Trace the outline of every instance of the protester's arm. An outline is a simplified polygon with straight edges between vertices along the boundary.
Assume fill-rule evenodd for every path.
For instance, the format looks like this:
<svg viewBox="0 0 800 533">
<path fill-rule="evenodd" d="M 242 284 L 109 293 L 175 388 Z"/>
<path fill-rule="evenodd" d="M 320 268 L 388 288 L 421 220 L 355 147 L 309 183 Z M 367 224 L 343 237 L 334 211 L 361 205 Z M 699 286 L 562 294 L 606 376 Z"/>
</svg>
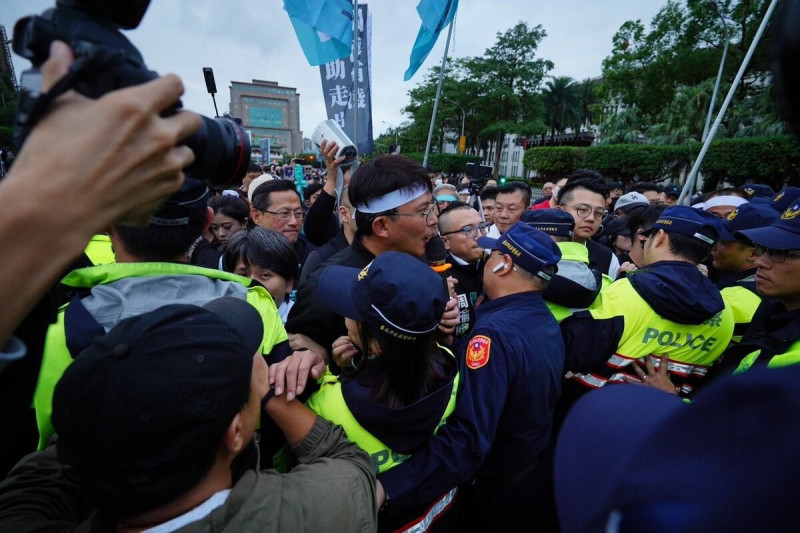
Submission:
<svg viewBox="0 0 800 533">
<path fill-rule="evenodd" d="M 183 91 L 182 82 L 171 74 L 145 84 L 109 93 L 94 102 L 72 91 L 58 98 L 50 111 L 33 130 L 16 159 L 12 170 L 0 184 L 0 240 L 5 248 L 0 260 L 3 281 L 0 285 L 0 299 L 4 304 L 4 312 L 0 316 L 0 344 L 4 341 L 67 266 L 82 252 L 92 235 L 119 221 L 144 223 L 162 200 L 179 188 L 183 180 L 182 169 L 193 161 L 194 155 L 188 147 L 175 145 L 200 127 L 200 117 L 185 111 L 167 118 L 160 117 L 159 112 L 175 102 Z M 43 65 L 43 87 L 46 91 L 66 72 L 74 58 L 65 44 L 54 42 L 49 60 Z"/>
<path fill-rule="evenodd" d="M 345 160 L 344 155 L 336 159 L 335 155 L 338 150 L 338 145 L 334 142 L 330 142 L 323 140 L 320 149 L 322 155 L 325 160 L 327 173 L 327 180 L 316 201 L 308 210 L 304 227 L 304 232 L 309 241 L 316 245 L 322 245 L 330 239 L 329 228 L 331 217 L 336 207 L 336 182 L 340 163 Z"/>
</svg>

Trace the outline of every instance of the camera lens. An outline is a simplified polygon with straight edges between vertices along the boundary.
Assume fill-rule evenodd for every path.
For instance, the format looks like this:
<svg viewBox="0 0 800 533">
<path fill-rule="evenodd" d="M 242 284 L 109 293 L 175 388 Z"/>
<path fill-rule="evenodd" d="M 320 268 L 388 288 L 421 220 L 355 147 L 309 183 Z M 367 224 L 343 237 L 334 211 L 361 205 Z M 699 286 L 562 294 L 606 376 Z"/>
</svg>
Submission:
<svg viewBox="0 0 800 533">
<path fill-rule="evenodd" d="M 232 120 L 222 117 L 212 119 L 202 116 L 202 126 L 198 131 L 187 139 L 185 144 L 194 150 L 195 160 L 185 171 L 187 175 L 204 181 L 210 186 L 227 186 L 240 182 L 245 175 L 250 163 L 251 148 L 249 138 L 242 126 Z"/>
</svg>

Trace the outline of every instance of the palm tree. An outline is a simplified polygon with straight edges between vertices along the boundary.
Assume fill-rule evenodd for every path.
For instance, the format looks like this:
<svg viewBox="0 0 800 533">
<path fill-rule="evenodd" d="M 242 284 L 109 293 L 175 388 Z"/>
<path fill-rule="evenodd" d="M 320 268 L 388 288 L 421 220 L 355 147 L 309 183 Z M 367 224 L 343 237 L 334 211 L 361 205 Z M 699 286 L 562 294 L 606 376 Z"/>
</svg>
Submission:
<svg viewBox="0 0 800 533">
<path fill-rule="evenodd" d="M 588 78 L 581 81 L 578 85 L 578 91 L 580 102 L 580 125 L 581 129 L 586 128 L 593 123 L 594 116 L 598 101 L 596 93 L 598 82 Z"/>
<path fill-rule="evenodd" d="M 634 107 L 629 107 L 616 112 L 611 113 L 600 126 L 601 135 L 600 140 L 600 144 L 637 143 L 641 135 L 641 121 L 638 108 Z"/>
<path fill-rule="evenodd" d="M 651 143 L 677 145 L 690 144 L 701 140 L 707 114 L 712 88 L 713 80 L 709 79 L 695 86 L 682 86 L 677 89 L 672 101 L 659 115 L 656 123 L 647 129 L 646 135 Z"/>
<path fill-rule="evenodd" d="M 566 76 L 552 77 L 546 83 L 542 94 L 545 110 L 545 123 L 550 129 L 552 137 L 570 128 L 577 130 L 581 122 L 581 101 L 578 86 L 571 77 Z"/>
</svg>

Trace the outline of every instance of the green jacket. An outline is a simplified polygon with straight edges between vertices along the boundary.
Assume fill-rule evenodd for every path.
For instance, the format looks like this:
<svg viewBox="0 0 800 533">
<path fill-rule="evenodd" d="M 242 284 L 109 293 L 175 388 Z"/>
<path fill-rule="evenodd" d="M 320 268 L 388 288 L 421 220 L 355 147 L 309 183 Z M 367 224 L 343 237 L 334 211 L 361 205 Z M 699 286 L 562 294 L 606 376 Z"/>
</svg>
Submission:
<svg viewBox="0 0 800 533">
<path fill-rule="evenodd" d="M 292 449 L 300 464 L 287 474 L 279 474 L 273 470 L 260 471 L 256 462 L 234 484 L 224 503 L 206 516 L 179 529 L 181 533 L 206 533 L 254 531 L 267 532 L 329 531 L 334 532 L 372 532 L 377 530 L 377 510 L 375 498 L 375 478 L 370 460 L 359 448 L 348 441 L 341 429 L 319 417 L 308 435 Z M 26 456 L 0 485 L 0 522 L 3 530 L 18 533 L 42 531 L 106 532 L 115 530 L 88 501 L 80 485 L 56 457 L 54 445 L 45 450 Z"/>
</svg>

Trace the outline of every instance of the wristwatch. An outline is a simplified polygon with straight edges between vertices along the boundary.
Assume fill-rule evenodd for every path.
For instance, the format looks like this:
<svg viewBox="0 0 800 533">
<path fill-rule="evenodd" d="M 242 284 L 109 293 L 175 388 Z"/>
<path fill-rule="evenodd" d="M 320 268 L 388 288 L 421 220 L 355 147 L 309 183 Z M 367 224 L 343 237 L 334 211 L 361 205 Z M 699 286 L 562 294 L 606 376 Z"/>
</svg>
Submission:
<svg viewBox="0 0 800 533">
<path fill-rule="evenodd" d="M 275 391 L 274 386 L 270 386 L 269 390 L 268 391 L 261 400 L 261 410 L 263 411 L 265 408 L 267 404 L 275 395 Z"/>
</svg>

